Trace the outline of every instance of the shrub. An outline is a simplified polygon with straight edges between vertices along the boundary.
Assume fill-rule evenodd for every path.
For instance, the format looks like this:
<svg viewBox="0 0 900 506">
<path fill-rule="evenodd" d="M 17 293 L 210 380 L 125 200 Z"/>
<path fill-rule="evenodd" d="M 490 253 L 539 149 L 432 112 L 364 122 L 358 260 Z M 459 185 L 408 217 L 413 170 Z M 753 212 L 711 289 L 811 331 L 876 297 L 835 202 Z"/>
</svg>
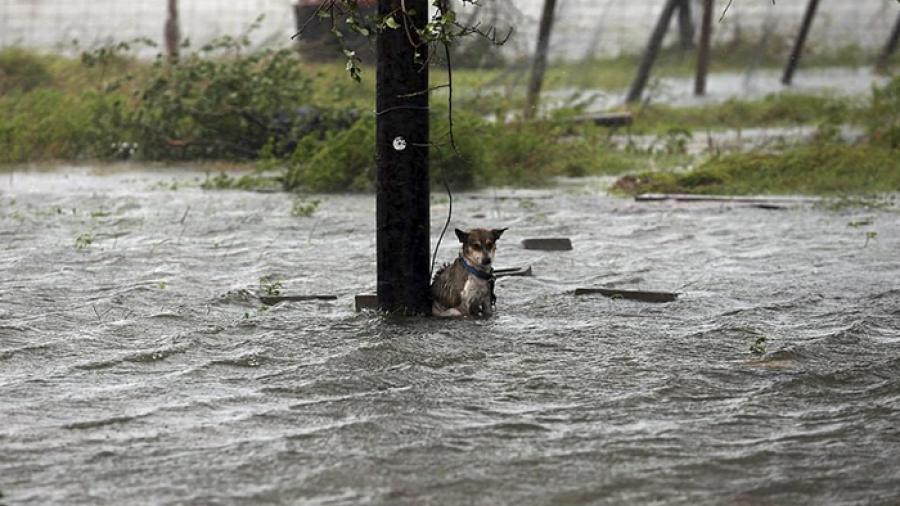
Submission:
<svg viewBox="0 0 900 506">
<path fill-rule="evenodd" d="M 52 77 L 42 59 L 34 53 L 20 48 L 7 48 L 0 51 L 0 95 L 4 95 L 15 90 L 28 91 L 37 87 L 52 84 Z"/>
<path fill-rule="evenodd" d="M 376 173 L 374 148 L 375 142 L 375 117 L 362 117 L 347 130 L 316 131 L 307 135 L 299 142 L 290 159 L 284 178 L 284 188 L 291 190 L 302 188 L 312 192 L 357 191 L 371 190 L 374 186 Z M 446 110 L 438 106 L 433 113 L 430 128 L 432 146 L 430 150 L 430 180 L 433 187 L 442 186 L 444 179 L 455 190 L 469 188 L 480 182 L 486 172 L 484 153 L 485 140 L 483 136 L 491 127 L 488 123 L 473 115 L 463 113 L 454 115 L 456 150 L 450 145 L 446 124 Z"/>
<path fill-rule="evenodd" d="M 97 132 L 93 124 L 94 112 L 105 104 L 105 98 L 90 94 L 82 96 L 73 96 L 54 89 L 40 88 L 27 93 L 15 91 L 0 97 L 0 125 L 0 162 L 5 163 L 44 159 L 77 158 L 91 151 L 96 140 Z"/>
<path fill-rule="evenodd" d="M 874 89 L 872 103 L 865 117 L 869 138 L 872 143 L 895 149 L 900 148 L 900 76 L 893 78 L 885 87 Z"/>
<path fill-rule="evenodd" d="M 272 136 L 288 138 L 295 125 L 293 112 L 308 94 L 308 80 L 302 76 L 295 53 L 287 50 L 267 50 L 246 54 L 239 52 L 245 46 L 227 37 L 171 65 L 159 57 L 148 79 L 138 87 L 136 104 L 121 117 L 123 130 L 135 140 L 141 139 L 140 155 L 147 159 L 254 158 Z M 233 54 L 214 58 L 213 53 L 229 49 Z"/>
<path fill-rule="evenodd" d="M 370 189 L 374 180 L 375 168 L 374 150 L 375 138 L 375 122 L 372 116 L 360 118 L 347 130 L 325 132 L 323 136 L 317 133 L 309 133 L 301 139 L 289 160 L 283 180 L 284 187 L 289 190 L 302 189 L 314 192 L 361 191 Z"/>
<path fill-rule="evenodd" d="M 295 130 L 303 130 L 304 112 L 300 108 L 310 96 L 310 80 L 304 76 L 296 52 L 288 49 L 268 49 L 249 51 L 249 32 L 260 26 L 258 20 L 240 37 L 222 37 L 171 63 L 160 54 L 151 66 L 142 68 L 139 80 L 123 72 L 128 53 L 135 43 L 149 43 L 141 40 L 110 45 L 82 54 L 82 65 L 100 73 L 101 92 L 121 97 L 126 96 L 122 91 L 130 91 L 131 99 L 112 101 L 97 111 L 96 122 L 103 127 L 105 144 L 114 148 L 105 155 L 114 156 L 120 152 L 115 146 L 123 145 L 136 146 L 135 155 L 152 160 L 217 158 L 244 159 L 256 158 L 260 150 L 275 138 L 274 150 L 288 151 L 296 140 Z M 102 83 L 108 69 L 119 70 L 117 77 L 107 83 Z"/>
</svg>

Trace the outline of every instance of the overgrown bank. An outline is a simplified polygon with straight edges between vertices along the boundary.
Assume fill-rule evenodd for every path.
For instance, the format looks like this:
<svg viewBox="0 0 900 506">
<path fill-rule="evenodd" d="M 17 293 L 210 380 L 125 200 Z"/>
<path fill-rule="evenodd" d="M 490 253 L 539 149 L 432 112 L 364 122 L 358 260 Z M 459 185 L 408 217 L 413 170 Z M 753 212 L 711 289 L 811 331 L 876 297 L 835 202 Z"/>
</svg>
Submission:
<svg viewBox="0 0 900 506">
<path fill-rule="evenodd" d="M 269 49 L 249 51 L 246 39 L 226 37 L 171 62 L 159 58 L 148 65 L 129 56 L 133 44 L 119 44 L 84 53 L 79 61 L 13 49 L 0 52 L 0 68 L 4 74 L 4 93 L 0 100 L 0 163 L 87 159 L 161 161 L 229 160 L 254 162 L 267 174 L 275 173 L 285 189 L 316 191 L 366 191 L 374 182 L 374 131 L 373 96 L 367 83 L 358 85 L 345 78 L 335 66 L 303 63 L 294 51 Z M 640 168 L 640 158 L 620 151 L 607 138 L 604 130 L 567 121 L 567 111 L 539 123 L 496 124 L 462 107 L 454 111 L 455 146 L 451 146 L 447 106 L 435 99 L 432 116 L 432 165 L 435 185 L 446 180 L 456 188 L 490 185 L 540 185 L 557 176 L 617 173 Z M 220 177 L 219 185 L 253 186 L 260 176 L 251 176 L 238 181 Z"/>
<path fill-rule="evenodd" d="M 182 57 L 178 62 L 141 62 L 130 56 L 130 44 L 119 44 L 84 53 L 79 61 L 15 49 L 0 50 L 0 163 L 87 159 L 161 161 L 227 160 L 255 163 L 260 172 L 237 179 L 223 175 L 208 181 L 208 187 L 249 187 L 278 184 L 286 189 L 320 192 L 370 190 L 374 179 L 374 129 L 372 72 L 361 85 L 349 81 L 335 65 L 303 63 L 294 51 L 273 49 L 250 51 L 246 37 L 226 37 Z M 553 177 L 634 173 L 618 187 L 620 191 L 681 191 L 718 193 L 897 191 L 899 80 L 864 100 L 781 94 L 750 102 L 735 100 L 712 106 L 677 108 L 655 105 L 637 110 L 631 132 L 658 136 L 653 148 L 641 148 L 611 141 L 607 130 L 570 120 L 577 110 L 559 111 L 544 121 L 501 124 L 483 119 L 488 110 L 504 118 L 508 103 L 461 103 L 454 110 L 455 149 L 450 144 L 446 105 L 435 98 L 432 117 L 432 182 L 439 186 L 445 179 L 456 189 L 493 185 L 535 186 L 548 183 Z M 755 153 L 688 155 L 684 145 L 693 130 L 800 124 L 820 125 L 815 145 Z M 862 143 L 849 143 L 833 133 L 846 122 L 865 126 L 867 135 Z M 694 169 L 685 171 L 666 171 L 672 167 Z"/>
<path fill-rule="evenodd" d="M 746 194 L 785 193 L 803 193 L 829 195 L 848 193 L 867 193 L 900 192 L 900 76 L 883 88 L 874 90 L 870 104 L 858 112 L 858 118 L 865 128 L 865 135 L 860 140 L 846 140 L 840 134 L 839 128 L 847 113 L 837 106 L 827 120 L 820 123 L 815 138 L 809 144 L 762 152 L 734 153 L 712 156 L 690 170 L 678 172 L 646 171 L 621 178 L 612 188 L 616 191 L 628 194 L 651 192 L 658 193 Z"/>
</svg>

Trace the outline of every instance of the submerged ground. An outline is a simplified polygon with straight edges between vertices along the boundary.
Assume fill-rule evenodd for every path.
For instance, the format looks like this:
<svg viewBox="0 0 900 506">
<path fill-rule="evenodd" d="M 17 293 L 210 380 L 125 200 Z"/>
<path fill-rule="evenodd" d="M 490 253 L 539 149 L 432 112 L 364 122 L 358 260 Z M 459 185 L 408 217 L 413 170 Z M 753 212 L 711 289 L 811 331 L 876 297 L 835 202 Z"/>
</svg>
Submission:
<svg viewBox="0 0 900 506">
<path fill-rule="evenodd" d="M 200 190 L 189 172 L 130 168 L 127 172 L 64 168 L 48 172 L 10 171 L 0 178 L 0 504 L 783 504 L 787 503 L 896 504 L 900 499 L 900 267 L 900 222 L 895 211 L 805 206 L 782 210 L 715 204 L 638 203 L 610 196 L 596 183 L 539 192 L 499 190 L 456 196 L 453 226 L 509 226 L 498 251 L 500 267 L 531 264 L 536 276 L 499 280 L 497 317 L 487 320 L 394 319 L 352 310 L 352 295 L 374 289 L 374 199 L 367 195 L 325 196 L 311 217 L 292 216 L 290 195 Z M 575 287 L 603 285 L 682 292 L 677 302 L 656 305 L 570 294 Z M 339 294 L 335 302 L 293 303 L 262 310 L 256 296 L 279 279 L 287 292 Z M 518 241 L 537 236 L 571 236 L 575 251 L 560 253 L 525 251 Z M 448 203 L 436 194 L 431 229 L 437 237 Z M 445 238 L 439 258 L 452 259 L 456 246 Z M 765 354 L 749 352 L 765 336 Z"/>
</svg>

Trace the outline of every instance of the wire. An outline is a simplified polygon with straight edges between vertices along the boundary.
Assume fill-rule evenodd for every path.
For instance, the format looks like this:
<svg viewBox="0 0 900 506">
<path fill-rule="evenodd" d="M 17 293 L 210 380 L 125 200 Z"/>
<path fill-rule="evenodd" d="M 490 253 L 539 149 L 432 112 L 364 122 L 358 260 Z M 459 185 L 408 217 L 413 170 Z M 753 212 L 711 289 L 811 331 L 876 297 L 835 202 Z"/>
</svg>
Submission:
<svg viewBox="0 0 900 506">
<path fill-rule="evenodd" d="M 451 220 L 453 209 L 453 197 L 447 180 L 444 166 L 442 165 L 441 169 L 442 181 L 448 195 L 449 201 L 449 208 L 447 218 L 444 225 L 434 250 L 432 258 L 430 278 L 433 278 L 436 258 L 440 245 Z"/>
<path fill-rule="evenodd" d="M 456 144 L 453 130 L 452 101 L 453 82 L 451 57 L 448 42 L 443 42 L 447 68 L 448 78 L 448 112 L 449 134 L 450 144 L 455 154 L 460 155 Z M 433 278 L 437 254 L 444 236 L 452 218 L 453 204 L 453 196 L 448 182 L 446 176 L 446 170 L 443 164 L 441 170 L 442 181 L 447 192 L 449 201 L 448 215 L 434 250 L 432 258 L 430 278 Z"/>
</svg>

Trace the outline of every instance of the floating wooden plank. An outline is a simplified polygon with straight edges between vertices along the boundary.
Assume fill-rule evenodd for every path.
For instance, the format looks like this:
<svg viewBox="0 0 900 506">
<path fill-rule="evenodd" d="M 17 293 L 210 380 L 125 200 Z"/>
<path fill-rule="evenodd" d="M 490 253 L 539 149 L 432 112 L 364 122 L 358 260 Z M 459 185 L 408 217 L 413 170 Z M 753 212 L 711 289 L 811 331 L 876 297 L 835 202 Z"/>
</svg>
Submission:
<svg viewBox="0 0 900 506">
<path fill-rule="evenodd" d="M 570 121 L 577 123 L 592 123 L 598 126 L 611 127 L 622 127 L 631 125 L 633 121 L 633 115 L 629 112 L 608 112 L 604 113 L 600 113 L 586 114 L 573 117 Z"/>
<path fill-rule="evenodd" d="M 571 241 L 569 238 L 531 238 L 522 240 L 522 245 L 525 249 L 534 250 L 557 251 L 567 251 L 573 249 Z"/>
<path fill-rule="evenodd" d="M 360 294 L 355 296 L 355 309 L 358 313 L 363 310 L 378 310 L 378 299 L 376 294 Z"/>
<path fill-rule="evenodd" d="M 788 209 L 786 206 L 777 204 L 763 203 L 756 203 L 754 204 L 750 204 L 749 208 L 750 207 L 768 210 L 784 210 Z"/>
<path fill-rule="evenodd" d="M 264 305 L 274 305 L 283 302 L 294 302 L 316 300 L 335 300 L 339 297 L 335 295 L 267 295 L 258 297 Z"/>
<path fill-rule="evenodd" d="M 468 196 L 469 199 L 478 200 L 539 200 L 552 199 L 556 197 L 554 194 L 522 194 L 518 195 L 514 194 L 473 194 Z"/>
<path fill-rule="evenodd" d="M 676 193 L 646 193 L 635 196 L 635 201 L 645 201 L 649 202 L 673 200 L 679 202 L 712 202 L 735 203 L 766 204 L 804 204 L 817 203 L 823 200 L 817 197 L 793 196 L 739 196 L 717 195 L 684 194 Z"/>
<path fill-rule="evenodd" d="M 513 276 L 532 276 L 533 274 L 531 265 L 530 266 L 513 268 L 495 269 L 494 272 L 494 276 L 498 278 L 500 277 Z"/>
<path fill-rule="evenodd" d="M 578 288 L 574 291 L 576 296 L 597 294 L 612 298 L 616 298 L 655 303 L 671 302 L 677 299 L 678 293 L 648 291 L 628 290 L 605 288 Z"/>
</svg>

